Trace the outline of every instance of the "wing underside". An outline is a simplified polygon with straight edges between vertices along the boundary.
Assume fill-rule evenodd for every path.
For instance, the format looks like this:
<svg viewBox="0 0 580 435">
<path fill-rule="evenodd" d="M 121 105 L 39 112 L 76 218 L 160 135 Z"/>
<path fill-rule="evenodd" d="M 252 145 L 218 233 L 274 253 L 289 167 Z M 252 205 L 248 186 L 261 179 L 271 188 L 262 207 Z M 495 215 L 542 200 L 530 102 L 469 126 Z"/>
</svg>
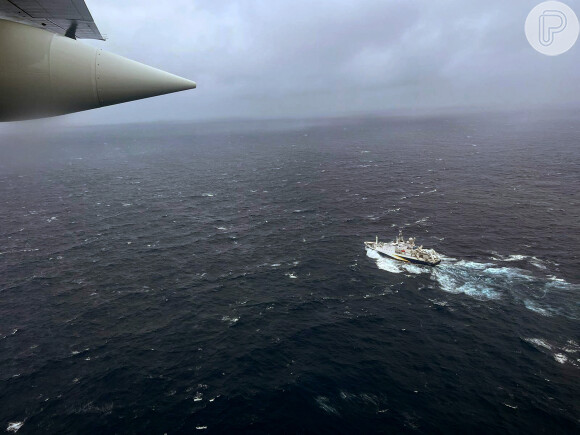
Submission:
<svg viewBox="0 0 580 435">
<path fill-rule="evenodd" d="M 32 25 L 58 34 L 70 36 L 82 39 L 95 39 L 102 40 L 104 39 L 96 25 L 84 1 L 85 0 L 0 0 L 0 18 L 4 18 L 10 20 Z"/>
</svg>

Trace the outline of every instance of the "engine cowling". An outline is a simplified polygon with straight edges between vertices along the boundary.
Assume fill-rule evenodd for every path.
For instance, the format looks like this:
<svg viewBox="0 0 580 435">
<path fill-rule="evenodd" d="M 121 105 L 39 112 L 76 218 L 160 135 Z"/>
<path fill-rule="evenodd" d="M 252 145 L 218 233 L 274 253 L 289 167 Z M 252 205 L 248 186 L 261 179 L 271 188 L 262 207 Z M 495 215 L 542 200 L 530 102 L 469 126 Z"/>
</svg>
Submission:
<svg viewBox="0 0 580 435">
<path fill-rule="evenodd" d="M 76 40 L 12 21 L 0 20 L 0 121 L 11 121 L 60 115 L 196 88 L 195 82 L 177 76 L 106 51 L 82 44 Z"/>
</svg>

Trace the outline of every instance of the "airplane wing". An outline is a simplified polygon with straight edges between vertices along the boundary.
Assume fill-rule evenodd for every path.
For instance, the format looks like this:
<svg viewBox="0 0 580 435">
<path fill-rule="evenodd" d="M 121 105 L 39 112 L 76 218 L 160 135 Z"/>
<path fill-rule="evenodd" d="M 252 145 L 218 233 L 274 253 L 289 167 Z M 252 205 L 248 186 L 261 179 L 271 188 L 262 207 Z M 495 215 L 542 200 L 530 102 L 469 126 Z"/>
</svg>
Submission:
<svg viewBox="0 0 580 435">
<path fill-rule="evenodd" d="M 37 27 L 62 35 L 68 36 L 73 38 L 105 40 L 93 20 L 84 0 L 0 0 L 0 18 L 19 22 Z"/>
</svg>

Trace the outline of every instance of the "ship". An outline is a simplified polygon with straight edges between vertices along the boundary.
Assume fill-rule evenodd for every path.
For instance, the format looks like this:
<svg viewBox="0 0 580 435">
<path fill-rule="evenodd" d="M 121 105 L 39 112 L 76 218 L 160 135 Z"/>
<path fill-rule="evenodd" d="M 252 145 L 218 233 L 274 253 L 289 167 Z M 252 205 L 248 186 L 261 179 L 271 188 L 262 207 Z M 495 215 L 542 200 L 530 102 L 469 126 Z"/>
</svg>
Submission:
<svg viewBox="0 0 580 435">
<path fill-rule="evenodd" d="M 404 239 L 401 229 L 396 239 L 389 243 L 379 242 L 378 235 L 374 242 L 364 241 L 366 247 L 382 255 L 399 261 L 430 266 L 435 266 L 441 263 L 441 257 L 434 249 L 426 249 L 421 246 L 415 246 L 415 238 Z"/>
</svg>

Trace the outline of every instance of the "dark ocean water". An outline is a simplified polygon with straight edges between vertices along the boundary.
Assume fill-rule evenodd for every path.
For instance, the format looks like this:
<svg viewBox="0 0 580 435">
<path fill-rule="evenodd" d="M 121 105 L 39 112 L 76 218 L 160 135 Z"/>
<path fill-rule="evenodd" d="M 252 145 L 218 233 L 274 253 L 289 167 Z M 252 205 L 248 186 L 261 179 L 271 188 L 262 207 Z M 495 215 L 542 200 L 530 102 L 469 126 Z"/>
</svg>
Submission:
<svg viewBox="0 0 580 435">
<path fill-rule="evenodd" d="M 188 124 L 71 128 L 43 136 L 0 135 L 0 432 L 21 425 L 18 433 L 469 433 L 578 433 L 580 429 L 580 226 L 580 113 L 545 118 L 535 115 L 483 115 L 293 122 Z M 365 252 L 364 240 L 395 238 L 398 228 L 446 256 L 437 269 L 402 265 Z"/>
</svg>

